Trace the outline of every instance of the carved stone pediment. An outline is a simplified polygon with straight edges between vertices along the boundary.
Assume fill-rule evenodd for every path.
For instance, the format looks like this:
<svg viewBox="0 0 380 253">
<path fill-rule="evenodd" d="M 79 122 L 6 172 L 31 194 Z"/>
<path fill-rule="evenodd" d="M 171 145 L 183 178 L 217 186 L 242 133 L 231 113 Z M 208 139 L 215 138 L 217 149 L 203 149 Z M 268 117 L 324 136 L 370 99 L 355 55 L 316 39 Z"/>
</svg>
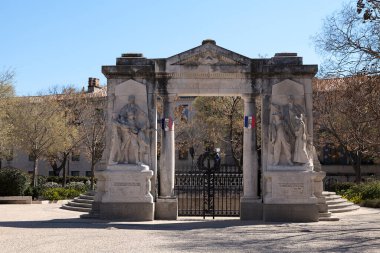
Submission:
<svg viewBox="0 0 380 253">
<path fill-rule="evenodd" d="M 216 42 L 207 40 L 202 42 L 202 45 L 186 51 L 175 55 L 166 59 L 170 66 L 171 65 L 198 66 L 204 65 L 219 66 L 247 66 L 251 64 L 251 59 L 247 57 L 226 49 L 219 46 L 214 43 Z"/>
<path fill-rule="evenodd" d="M 237 60 L 234 59 L 215 51 L 205 51 L 192 55 L 191 55 L 172 64 L 173 65 L 246 65 L 244 62 Z"/>
</svg>

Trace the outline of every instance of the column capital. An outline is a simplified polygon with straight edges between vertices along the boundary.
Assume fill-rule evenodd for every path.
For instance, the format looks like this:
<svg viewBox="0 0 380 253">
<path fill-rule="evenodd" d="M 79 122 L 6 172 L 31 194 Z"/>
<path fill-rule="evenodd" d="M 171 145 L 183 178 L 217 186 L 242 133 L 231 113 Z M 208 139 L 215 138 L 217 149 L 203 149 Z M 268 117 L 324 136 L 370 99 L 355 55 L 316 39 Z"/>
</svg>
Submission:
<svg viewBox="0 0 380 253">
<path fill-rule="evenodd" d="M 243 93 L 241 96 L 245 103 L 246 102 L 251 102 L 251 103 L 255 102 L 255 101 L 257 94 L 251 93 Z"/>
</svg>

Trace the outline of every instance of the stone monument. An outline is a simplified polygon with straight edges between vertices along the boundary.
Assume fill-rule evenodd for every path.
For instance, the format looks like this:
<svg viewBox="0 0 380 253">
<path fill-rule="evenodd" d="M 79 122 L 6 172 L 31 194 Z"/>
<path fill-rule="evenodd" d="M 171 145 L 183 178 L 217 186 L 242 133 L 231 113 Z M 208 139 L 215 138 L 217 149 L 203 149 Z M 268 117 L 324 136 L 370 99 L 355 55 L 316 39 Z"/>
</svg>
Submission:
<svg viewBox="0 0 380 253">
<path fill-rule="evenodd" d="M 147 105 L 147 90 L 144 84 L 131 80 L 129 80 L 118 84 L 109 83 L 108 88 L 107 130 L 106 134 L 107 138 L 107 144 L 104 156 L 106 161 L 105 170 L 95 172 L 99 182 L 97 182 L 97 191 L 93 208 L 93 212 L 97 212 L 99 217 L 107 219 L 138 220 L 153 220 L 154 216 L 154 208 L 153 197 L 151 193 L 151 178 L 153 174 L 148 165 L 151 159 L 150 152 L 150 132 Z"/>
<path fill-rule="evenodd" d="M 102 169 L 95 174 L 98 178 L 97 192 L 92 210 L 102 218 L 113 218 L 137 220 L 167 219 L 176 220 L 178 215 L 178 201 L 175 189 L 175 130 L 173 122 L 176 96 L 241 96 L 244 101 L 244 114 L 245 118 L 243 148 L 243 195 L 240 202 L 240 218 L 246 220 L 285 221 L 318 221 L 319 212 L 326 212 L 326 204 L 322 194 L 322 181 L 325 174 L 321 172 L 313 146 L 312 79 L 318 70 L 317 65 L 305 65 L 302 58 L 295 53 L 277 53 L 274 57 L 256 59 L 247 57 L 218 46 L 214 40 L 206 39 L 199 46 L 167 58 L 151 59 L 144 58 L 141 54 L 122 54 L 116 61 L 116 65 L 102 67 L 102 71 L 107 78 L 107 121 L 106 144 Z M 260 160 L 257 152 L 256 103 L 257 99 L 261 99 L 261 155 Z M 158 172 L 157 151 L 157 121 L 162 122 L 161 139 L 161 158 Z M 161 120 L 157 118 L 157 97 L 161 98 L 163 111 Z M 154 187 L 150 188 L 151 181 Z"/>
<path fill-rule="evenodd" d="M 324 176 L 324 172 L 318 172 L 314 170 L 315 155 L 312 138 L 312 130 L 307 128 L 312 125 L 307 122 L 312 122 L 311 99 L 311 85 L 308 83 L 300 83 L 287 79 L 272 86 L 269 121 L 269 139 L 267 153 L 267 169 L 264 173 L 264 184 L 265 186 L 263 199 L 264 205 L 264 220 L 273 221 L 318 221 L 319 215 L 318 203 L 320 202 L 315 193 L 321 189 L 314 184 L 320 183 Z"/>
</svg>

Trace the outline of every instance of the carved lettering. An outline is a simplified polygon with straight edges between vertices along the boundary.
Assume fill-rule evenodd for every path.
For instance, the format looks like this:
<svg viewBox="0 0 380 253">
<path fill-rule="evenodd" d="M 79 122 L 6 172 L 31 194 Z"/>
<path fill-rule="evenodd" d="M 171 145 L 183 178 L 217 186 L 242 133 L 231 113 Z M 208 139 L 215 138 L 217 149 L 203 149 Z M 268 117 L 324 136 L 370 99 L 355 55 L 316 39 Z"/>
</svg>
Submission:
<svg viewBox="0 0 380 253">
<path fill-rule="evenodd" d="M 279 194 L 283 196 L 303 196 L 304 194 L 304 184 L 302 183 L 291 183 L 288 182 L 284 183 L 278 183 L 279 189 Z"/>
<path fill-rule="evenodd" d="M 137 185 L 137 187 L 141 186 L 141 184 L 136 182 L 116 182 L 115 181 L 114 186 L 125 187 L 131 186 L 136 187 Z"/>
</svg>

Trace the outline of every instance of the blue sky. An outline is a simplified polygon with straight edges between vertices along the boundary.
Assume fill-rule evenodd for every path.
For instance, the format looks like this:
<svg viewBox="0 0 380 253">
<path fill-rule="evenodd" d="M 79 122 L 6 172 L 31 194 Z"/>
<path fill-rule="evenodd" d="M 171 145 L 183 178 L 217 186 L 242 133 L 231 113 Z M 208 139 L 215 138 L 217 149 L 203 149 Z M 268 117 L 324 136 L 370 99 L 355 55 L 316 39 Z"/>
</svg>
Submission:
<svg viewBox="0 0 380 253">
<path fill-rule="evenodd" d="M 277 52 L 295 52 L 304 57 L 304 64 L 318 64 L 322 61 L 315 52 L 311 37 L 321 30 L 323 19 L 341 7 L 343 3 L 350 0 L 237 0 L 233 1 L 219 0 L 176 0 L 59 0 L 0 0 L 0 71 L 12 67 L 16 73 L 15 87 L 18 95 L 34 95 L 53 86 L 74 85 L 79 88 L 86 86 L 88 77 L 98 77 L 103 85 L 107 82 L 101 72 L 101 65 L 115 65 L 115 58 L 126 52 L 139 52 L 150 58 L 168 57 L 197 46 L 206 38 L 213 38 L 220 46 L 252 58 L 261 56 L 270 57 Z"/>
</svg>

